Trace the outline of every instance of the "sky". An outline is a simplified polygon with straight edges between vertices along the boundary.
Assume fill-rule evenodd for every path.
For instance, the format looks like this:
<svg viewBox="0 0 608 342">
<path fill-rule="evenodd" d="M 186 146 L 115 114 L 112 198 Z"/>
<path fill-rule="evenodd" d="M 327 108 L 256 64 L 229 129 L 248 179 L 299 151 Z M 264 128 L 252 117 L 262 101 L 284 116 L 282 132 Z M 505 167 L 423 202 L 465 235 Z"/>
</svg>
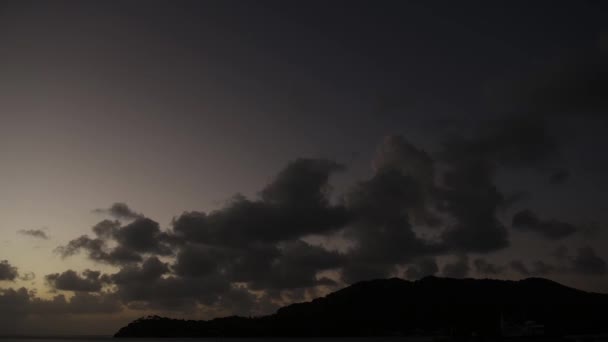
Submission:
<svg viewBox="0 0 608 342">
<path fill-rule="evenodd" d="M 391 277 L 415 280 L 428 275 L 516 280 L 529 277 L 544 277 L 587 291 L 608 293 L 607 205 L 608 137 L 608 6 L 600 1 L 257 1 L 19 1 L 0 1 L 0 334 L 111 334 L 134 318 L 154 314 L 183 318 L 205 319 L 228 315 L 263 315 L 289 303 L 308 300 L 362 280 Z"/>
</svg>

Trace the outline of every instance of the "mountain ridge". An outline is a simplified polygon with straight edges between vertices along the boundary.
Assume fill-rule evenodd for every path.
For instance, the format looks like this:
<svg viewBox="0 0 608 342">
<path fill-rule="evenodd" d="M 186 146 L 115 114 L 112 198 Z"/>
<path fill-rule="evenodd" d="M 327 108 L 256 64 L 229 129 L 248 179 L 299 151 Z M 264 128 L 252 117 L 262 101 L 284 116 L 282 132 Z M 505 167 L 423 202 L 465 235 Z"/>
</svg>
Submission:
<svg viewBox="0 0 608 342">
<path fill-rule="evenodd" d="M 176 320 L 156 316 L 139 319 L 120 329 L 114 337 L 212 337 L 219 336 L 242 337 L 275 337 L 399 336 L 422 334 L 469 336 L 473 334 L 480 336 L 501 336 L 525 329 L 524 325 L 534 321 L 537 327 L 542 326 L 542 334 L 555 336 L 564 334 L 608 332 L 608 318 L 603 315 L 604 308 L 608 307 L 608 294 L 593 293 L 572 288 L 544 278 L 528 278 L 517 281 L 488 279 L 456 279 L 430 276 L 416 281 L 410 281 L 398 278 L 378 279 L 359 282 L 308 302 L 290 304 L 278 309 L 274 314 L 252 318 L 233 316 L 204 321 Z"/>
</svg>

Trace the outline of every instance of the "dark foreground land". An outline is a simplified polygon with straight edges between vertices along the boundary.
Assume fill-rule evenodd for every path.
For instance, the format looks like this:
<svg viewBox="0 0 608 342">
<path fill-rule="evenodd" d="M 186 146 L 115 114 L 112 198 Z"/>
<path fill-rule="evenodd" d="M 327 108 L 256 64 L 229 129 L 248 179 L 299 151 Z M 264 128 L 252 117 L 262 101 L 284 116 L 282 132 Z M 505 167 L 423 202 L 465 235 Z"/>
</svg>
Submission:
<svg viewBox="0 0 608 342">
<path fill-rule="evenodd" d="M 432 340 L 441 340 L 440 336 L 447 336 L 451 339 L 475 336 L 489 340 L 528 340 L 561 341 L 565 336 L 582 335 L 589 336 L 589 340 L 606 340 L 601 337 L 608 332 L 608 295 L 586 292 L 564 286 L 552 281 L 540 278 L 531 278 L 519 281 L 485 280 L 429 277 L 413 282 L 395 278 L 362 282 L 306 303 L 298 303 L 281 308 L 275 314 L 256 318 L 234 317 L 219 318 L 207 321 L 178 320 L 154 316 L 136 320 L 117 332 L 114 337 L 330 337 L 435 336 Z M 580 340 L 569 336 L 568 340 Z"/>
</svg>

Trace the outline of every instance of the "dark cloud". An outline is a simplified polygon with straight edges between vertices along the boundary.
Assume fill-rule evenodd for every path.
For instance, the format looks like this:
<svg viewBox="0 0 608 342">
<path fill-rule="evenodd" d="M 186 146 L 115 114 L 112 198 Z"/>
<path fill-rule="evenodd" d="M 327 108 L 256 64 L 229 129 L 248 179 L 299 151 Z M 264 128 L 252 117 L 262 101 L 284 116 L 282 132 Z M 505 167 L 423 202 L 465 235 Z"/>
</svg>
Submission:
<svg viewBox="0 0 608 342">
<path fill-rule="evenodd" d="M 509 265 L 513 270 L 521 275 L 526 277 L 531 276 L 544 276 L 548 275 L 552 273 L 560 272 L 564 272 L 564 269 L 554 265 L 552 265 L 540 260 L 534 261 L 531 266 L 527 266 L 523 261 L 519 260 L 513 260 Z"/>
<path fill-rule="evenodd" d="M 119 221 L 103 220 L 92 228 L 95 238 L 84 235 L 56 249 L 62 256 L 67 257 L 82 251 L 94 261 L 120 266 L 120 271 L 114 274 L 89 278 L 70 271 L 46 277 L 56 288 L 75 291 L 99 291 L 104 281 L 113 287 L 118 298 L 126 305 L 133 308 L 156 308 L 193 310 L 200 305 L 210 306 L 222 302 L 230 303 L 240 311 L 250 308 L 252 303 L 260 303 L 258 296 L 244 291 L 259 290 L 282 296 L 285 291 L 322 286 L 336 286 L 335 281 L 319 276 L 319 272 L 340 267 L 344 262 L 344 255 L 301 241 L 300 237 L 329 233 L 343 228 L 350 218 L 350 214 L 344 205 L 330 203 L 329 177 L 344 168 L 338 164 L 324 159 L 299 159 L 288 164 L 271 183 L 262 189 L 258 199 L 253 200 L 237 195 L 223 208 L 209 213 L 187 212 L 174 219 L 171 231 L 162 231 L 156 221 L 140 216 L 123 225 Z M 170 257 L 171 263 L 162 262 L 158 257 Z M 266 302 L 263 307 L 274 307 Z"/>
<path fill-rule="evenodd" d="M 559 155 L 559 149 L 560 145 L 557 138 L 551 131 L 545 119 L 531 115 L 519 115 L 503 117 L 490 121 L 484 121 L 468 136 L 454 135 L 444 140 L 442 158 L 451 164 L 462 162 L 466 164 L 472 162 L 477 163 L 484 161 L 494 166 L 517 167 L 537 166 Z M 495 169 L 488 169 L 488 171 L 495 171 Z"/>
<path fill-rule="evenodd" d="M 219 273 L 211 273 L 191 275 L 183 274 L 173 274 L 168 263 L 164 263 L 155 257 L 150 257 L 140 265 L 129 265 L 122 267 L 120 271 L 114 274 L 103 277 L 103 279 L 114 285 L 116 297 L 129 308 L 137 310 L 173 310 L 185 312 L 194 312 L 202 306 L 209 308 L 219 308 L 233 314 L 237 313 L 248 315 L 256 312 L 262 305 L 258 297 L 249 292 L 246 288 L 231 284 L 230 279 Z"/>
<path fill-rule="evenodd" d="M 433 202 L 432 193 L 435 186 L 436 167 L 435 162 L 427 152 L 415 146 L 403 137 L 399 136 L 387 136 L 377 149 L 372 165 L 375 174 L 381 174 L 386 171 L 395 170 L 412 179 L 418 184 L 417 195 L 417 200 L 409 203 L 407 210 L 412 220 L 412 224 L 433 227 L 438 226 L 441 222 L 440 218 L 428 209 L 433 206 Z"/>
<path fill-rule="evenodd" d="M 114 265 L 121 265 L 141 261 L 142 257 L 138 254 L 128 249 L 121 246 L 110 248 L 107 245 L 106 240 L 98 238 L 92 239 L 85 235 L 70 241 L 67 245 L 58 247 L 56 250 L 63 258 L 78 254 L 81 250 L 86 252 L 88 258 L 94 261 L 106 263 Z"/>
<path fill-rule="evenodd" d="M 535 213 L 528 209 L 517 212 L 513 217 L 512 222 L 513 229 L 514 228 L 521 231 L 529 231 L 537 233 L 546 238 L 555 240 L 567 237 L 577 232 L 578 228 L 571 224 L 556 220 L 541 220 Z"/>
<path fill-rule="evenodd" d="M 176 276 L 160 277 L 151 280 L 141 281 L 144 276 L 140 274 L 143 270 L 130 267 L 112 278 L 117 284 L 116 295 L 131 308 L 146 309 L 154 309 L 186 311 L 194 311 L 199 305 L 210 306 L 217 305 L 223 294 L 230 290 L 231 285 L 226 278 L 216 274 L 204 277 L 180 277 Z"/>
<path fill-rule="evenodd" d="M 98 237 L 94 238 L 84 235 L 76 239 L 69 241 L 67 245 L 58 247 L 56 251 L 64 257 L 71 256 L 81 251 L 85 251 L 91 260 L 117 265 L 127 264 L 143 260 L 143 255 L 149 254 L 166 256 L 172 254 L 173 252 L 169 245 L 170 236 L 165 232 L 161 231 L 158 223 L 148 218 L 140 217 L 121 227 L 120 222 L 105 220 L 100 222 L 92 228 L 93 232 Z M 110 242 L 114 242 L 117 246 L 110 246 Z"/>
<path fill-rule="evenodd" d="M 536 276 L 543 276 L 556 273 L 599 276 L 604 275 L 608 273 L 608 266 L 605 260 L 598 256 L 594 249 L 588 246 L 578 248 L 575 255 L 569 255 L 568 250 L 565 246 L 561 246 L 552 254 L 557 258 L 558 264 L 550 264 L 540 260 L 533 262 L 531 268 L 526 266 L 521 260 L 515 260 L 511 262 L 512 269 L 525 276 L 535 275 Z"/>
<path fill-rule="evenodd" d="M 452 277 L 465 277 L 471 272 L 467 253 L 489 253 L 509 246 L 508 231 L 498 217 L 499 212 L 514 203 L 513 196 L 502 193 L 494 183 L 499 168 L 536 167 L 552 156 L 557 149 L 540 121 L 519 119 L 504 122 L 482 130 L 469 138 L 456 138 L 444 146 L 436 158 L 401 137 L 391 136 L 382 142 L 374 159 L 372 176 L 349 187 L 342 196 L 332 197 L 330 182 L 332 175 L 345 169 L 341 164 L 324 159 L 298 159 L 291 162 L 252 199 L 237 194 L 221 208 L 207 213 L 198 211 L 185 212 L 173 219 L 170 229 L 164 231 L 155 221 L 116 205 L 107 210 L 116 220 L 103 220 L 92 228 L 93 237 L 84 235 L 57 249 L 65 257 L 84 251 L 91 260 L 119 266 L 119 271 L 113 274 L 78 275 L 73 270 L 47 276 L 47 280 L 57 289 L 81 292 L 102 292 L 106 289 L 126 307 L 136 310 L 174 310 L 195 312 L 201 308 L 230 308 L 235 312 L 252 312 L 255 307 L 274 308 L 278 304 L 322 294 L 324 290 L 366 279 L 392 276 L 403 270 L 409 278 L 419 278 L 439 272 L 435 257 L 456 254 L 458 260 L 443 267 L 443 274 Z M 497 275 L 505 268 L 478 258 L 473 263 L 477 274 Z M 342 248 L 332 250 L 311 242 L 318 238 L 331 240 Z M 537 264 L 530 273 L 547 271 Z"/>
<path fill-rule="evenodd" d="M 491 263 L 487 262 L 485 259 L 481 258 L 476 258 L 473 262 L 473 264 L 477 273 L 483 275 L 498 275 L 504 272 L 505 268 L 504 266 L 498 265 Z"/>
<path fill-rule="evenodd" d="M 148 218 L 141 217 L 128 224 L 114 231 L 112 236 L 121 247 L 137 253 L 145 253 L 161 255 L 170 255 L 172 252 L 165 242 L 166 240 L 166 234 L 161 231 L 158 223 Z"/>
<path fill-rule="evenodd" d="M 115 221 L 107 220 L 103 220 L 93 226 L 92 230 L 98 238 L 104 239 L 108 239 L 112 237 L 121 226 L 120 222 L 116 220 Z"/>
<path fill-rule="evenodd" d="M 434 211 L 433 203 L 434 183 L 434 162 L 427 153 L 417 148 L 403 138 L 394 136 L 385 139 L 379 147 L 374 162 L 374 174 L 370 179 L 358 183 L 349 190 L 345 197 L 347 207 L 352 216 L 351 222 L 344 230 L 344 236 L 354 244 L 347 254 L 347 262 L 343 268 L 343 279 L 348 283 L 365 279 L 385 277 L 392 275 L 398 266 L 408 263 L 416 258 L 438 254 L 445 248 L 438 242 L 425 239 L 417 235 L 413 229 L 415 224 L 435 228 L 442 220 Z"/>
<path fill-rule="evenodd" d="M 549 181 L 550 183 L 556 185 L 565 183 L 571 176 L 570 172 L 564 169 L 560 169 L 555 171 L 550 175 Z"/>
<path fill-rule="evenodd" d="M 17 268 L 13 266 L 6 260 L 2 260 L 1 262 L 0 260 L 0 281 L 14 281 L 19 275 Z"/>
<path fill-rule="evenodd" d="M 531 275 L 531 271 L 528 268 L 524 263 L 523 261 L 519 260 L 512 260 L 510 263 L 510 267 L 515 271 L 520 274 L 524 276 L 528 276 Z"/>
<path fill-rule="evenodd" d="M 18 233 L 24 235 L 42 239 L 47 240 L 49 239 L 49 237 L 45 231 L 38 229 L 31 229 L 27 230 L 19 230 Z"/>
<path fill-rule="evenodd" d="M 3 333 L 15 331 L 27 315 L 29 311 L 28 308 L 30 301 L 30 293 L 26 288 L 21 288 L 16 290 L 11 288 L 5 289 L 0 288 L 0 329 Z"/>
<path fill-rule="evenodd" d="M 586 246 L 578 249 L 576 254 L 572 260 L 572 271 L 579 274 L 594 275 L 603 275 L 608 273 L 608 267 L 605 260 L 599 257 L 596 253 L 590 246 Z"/>
<path fill-rule="evenodd" d="M 343 260 L 343 256 L 336 252 L 328 251 L 321 247 L 311 245 L 302 241 L 293 241 L 275 246 L 262 246 L 234 249 L 225 249 L 201 245 L 190 245 L 182 248 L 173 267 L 177 274 L 183 277 L 190 277 L 211 276 L 219 273 L 229 280 L 249 284 L 250 289 L 264 290 L 287 289 L 318 286 L 323 282 L 327 285 L 327 280 L 317 279 L 317 273 L 324 270 L 341 267 Z"/>
<path fill-rule="evenodd" d="M 261 191 L 259 200 L 250 200 L 237 194 L 224 208 L 207 214 L 199 212 L 188 212 L 175 219 L 173 229 L 177 237 L 187 241 L 229 246 L 242 245 L 253 243 L 274 243 L 298 238 L 306 235 L 327 233 L 342 228 L 349 218 L 344 206 L 331 204 L 329 198 L 329 177 L 334 173 L 343 169 L 342 165 L 323 159 L 299 159 L 292 162 L 268 185 Z"/>
<path fill-rule="evenodd" d="M 471 164 L 457 167 L 448 173 L 445 180 L 446 188 L 441 190 L 441 209 L 452 216 L 455 220 L 454 224 L 442 233 L 442 238 L 446 246 L 450 249 L 461 252 L 476 252 L 485 253 L 505 248 L 509 245 L 508 233 L 506 228 L 497 217 L 497 211 L 504 202 L 504 196 L 498 191 L 491 178 L 490 172 L 486 169 L 491 166 L 480 164 Z"/>
<path fill-rule="evenodd" d="M 323 248 L 318 246 L 314 246 L 302 241 L 285 242 L 279 246 L 280 257 L 275 258 L 268 269 L 266 274 L 261 274 L 250 282 L 253 289 L 287 289 L 313 287 L 319 285 L 335 285 L 331 280 L 324 278 L 317 278 L 317 273 L 321 271 L 337 268 L 343 265 L 344 261 L 344 256 L 336 252 L 328 251 Z"/>
<path fill-rule="evenodd" d="M 504 248 L 509 245 L 508 232 L 496 215 L 499 211 L 513 204 L 512 200 L 498 189 L 495 179 L 498 168 L 538 167 L 558 154 L 558 145 L 542 120 L 534 117 L 521 117 L 506 118 L 488 123 L 474 133 L 473 138 L 453 137 L 444 142 L 441 158 L 450 169 L 444 174 L 444 188 L 439 189 L 439 201 L 441 209 L 456 219 L 456 223 L 444 233 L 443 237 L 448 246 L 456 250 L 484 253 Z"/>
<path fill-rule="evenodd" d="M 538 260 L 533 263 L 533 274 L 541 276 L 545 276 L 560 270 L 554 265 L 545 262 L 541 260 Z"/>
<path fill-rule="evenodd" d="M 111 216 L 117 219 L 126 220 L 131 220 L 139 218 L 143 216 L 143 215 L 136 212 L 131 209 L 127 204 L 121 202 L 117 202 L 113 204 L 108 208 L 104 209 L 97 209 L 93 210 L 93 212 L 102 214 L 106 214 Z"/>
<path fill-rule="evenodd" d="M 468 256 L 464 255 L 460 255 L 455 262 L 445 264 L 442 270 L 442 274 L 447 277 L 456 278 L 463 278 L 467 277 L 470 271 L 469 260 Z"/>
<path fill-rule="evenodd" d="M 552 255 L 557 259 L 561 261 L 566 260 L 568 257 L 568 252 L 569 252 L 568 248 L 564 245 L 559 245 L 555 250 Z"/>
<path fill-rule="evenodd" d="M 421 258 L 415 262 L 409 265 L 406 271 L 407 278 L 412 279 L 420 279 L 427 276 L 434 275 L 438 273 L 439 269 L 435 259 L 430 257 L 424 257 L 426 258 Z"/>
<path fill-rule="evenodd" d="M 62 273 L 57 273 L 46 275 L 45 278 L 46 282 L 53 288 L 57 290 L 80 292 L 98 292 L 102 289 L 103 281 L 100 277 L 101 273 L 97 271 L 86 270 L 80 275 L 76 272 L 72 270 L 68 270 Z"/>
<path fill-rule="evenodd" d="M 413 230 L 407 210 L 419 205 L 421 200 L 419 184 L 409 176 L 396 169 L 382 169 L 372 179 L 358 184 L 347 196 L 348 207 L 353 215 L 353 221 L 345 230 L 345 237 L 354 243 L 354 247 L 348 252 L 348 261 L 343 270 L 344 279 L 348 282 L 367 279 L 371 276 L 378 277 L 385 277 L 391 274 L 396 266 L 407 262 L 416 257 L 434 253 L 440 248 L 434 243 L 426 241 L 418 237 Z"/>
<path fill-rule="evenodd" d="M 607 61 L 608 52 L 601 49 L 588 49 L 577 54 L 550 64 L 545 68 L 525 81 L 516 93 L 524 103 L 535 110 L 551 114 L 598 115 L 604 115 L 608 113 L 608 100 L 606 96 L 608 92 L 608 65 Z"/>
<path fill-rule="evenodd" d="M 123 310 L 121 303 L 112 295 L 103 293 L 99 294 L 93 294 L 78 292 L 68 300 L 64 295 L 58 295 L 50 299 L 44 299 L 36 296 L 35 292 L 22 287 L 18 289 L 9 288 L 5 289 L 0 289 L 0 330 L 4 333 L 23 333 L 31 331 L 31 323 L 33 319 L 39 319 L 45 321 L 51 321 L 60 324 L 70 317 L 83 315 L 108 314 L 114 314 Z"/>
<path fill-rule="evenodd" d="M 113 295 L 103 294 L 76 293 L 68 300 L 64 295 L 57 295 L 50 300 L 46 300 L 34 297 L 31 293 L 29 299 L 29 308 L 25 308 L 30 314 L 45 315 L 60 315 L 71 314 L 75 315 L 82 314 L 98 314 L 102 313 L 107 314 L 120 312 L 123 308 Z"/>
</svg>

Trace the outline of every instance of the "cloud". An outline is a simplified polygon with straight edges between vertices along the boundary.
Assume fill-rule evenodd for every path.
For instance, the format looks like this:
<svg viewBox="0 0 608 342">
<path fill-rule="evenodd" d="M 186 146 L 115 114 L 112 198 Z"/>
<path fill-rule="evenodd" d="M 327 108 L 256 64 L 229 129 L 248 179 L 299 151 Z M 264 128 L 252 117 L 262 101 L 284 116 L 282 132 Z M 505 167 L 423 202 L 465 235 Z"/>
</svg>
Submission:
<svg viewBox="0 0 608 342">
<path fill-rule="evenodd" d="M 21 274 L 19 277 L 20 280 L 25 281 L 31 281 L 35 279 L 36 278 L 36 274 L 33 272 L 28 272 L 24 274 Z"/>
<path fill-rule="evenodd" d="M 97 237 L 103 239 L 108 239 L 112 237 L 120 227 L 121 223 L 117 220 L 113 221 L 109 220 L 103 220 L 93 226 L 92 230 Z"/>
<path fill-rule="evenodd" d="M 116 294 L 124 304 L 132 308 L 143 309 L 154 309 L 188 311 L 193 311 L 200 305 L 212 306 L 217 304 L 220 300 L 222 295 L 231 288 L 230 282 L 224 277 L 218 274 L 194 277 L 171 275 L 164 277 L 165 269 L 156 261 L 147 261 L 140 266 L 131 265 L 124 267 L 117 273 L 109 277 L 116 286 Z"/>
<path fill-rule="evenodd" d="M 560 270 L 555 266 L 553 265 L 540 260 L 538 260 L 533 263 L 533 274 L 541 276 L 545 276 Z"/>
<path fill-rule="evenodd" d="M 147 253 L 161 255 L 170 255 L 172 252 L 165 242 L 166 236 L 160 229 L 158 223 L 148 218 L 141 217 L 128 224 L 114 231 L 113 237 L 121 247 L 138 253 Z"/>
<path fill-rule="evenodd" d="M 75 293 L 69 300 L 63 295 L 58 295 L 50 299 L 44 299 L 36 296 L 35 292 L 22 287 L 17 289 L 10 288 L 0 289 L 0 332 L 5 333 L 24 334 L 31 330 L 32 320 L 40 320 L 48 322 L 53 322 L 60 326 L 67 318 L 85 315 L 114 314 L 123 310 L 121 303 L 112 295 L 103 293 L 99 294 L 91 294 L 80 292 Z"/>
<path fill-rule="evenodd" d="M 336 252 L 328 251 L 321 247 L 311 245 L 303 241 L 297 241 L 282 243 L 279 247 L 279 256 L 273 260 L 265 272 L 250 280 L 250 285 L 252 289 L 287 289 L 313 287 L 319 285 L 336 285 L 327 278 L 317 278 L 317 273 L 321 271 L 337 268 L 343 265 L 344 261 L 344 256 Z"/>
<path fill-rule="evenodd" d="M 114 265 L 122 265 L 141 261 L 142 257 L 138 254 L 121 246 L 110 248 L 107 245 L 107 241 L 99 238 L 93 239 L 85 235 L 70 241 L 67 245 L 58 247 L 55 251 L 65 258 L 74 255 L 82 250 L 86 252 L 89 259 L 94 261 L 106 263 Z"/>
<path fill-rule="evenodd" d="M 435 185 L 436 167 L 435 162 L 431 156 L 425 151 L 415 146 L 403 137 L 393 135 L 385 138 L 377 149 L 376 154 L 372 162 L 372 167 L 376 175 L 392 170 L 396 170 L 401 174 L 411 178 L 418 184 L 418 198 L 416 202 L 411 203 L 407 210 L 414 224 L 426 225 L 432 227 L 439 226 L 441 219 L 428 209 L 432 204 L 432 193 Z"/>
<path fill-rule="evenodd" d="M 414 225 L 437 230 L 443 219 L 435 212 L 435 165 L 431 156 L 402 137 L 392 136 L 383 140 L 377 150 L 373 165 L 374 173 L 372 177 L 354 185 L 345 195 L 345 203 L 352 217 L 348 226 L 343 229 L 344 236 L 353 246 L 347 254 L 347 261 L 342 270 L 343 280 L 349 283 L 360 280 L 390 276 L 395 274 L 398 267 L 418 258 L 435 255 L 443 252 L 447 249 L 440 242 L 419 236 L 414 230 Z"/>
<path fill-rule="evenodd" d="M 345 281 L 350 282 L 377 277 L 385 277 L 391 274 L 397 265 L 404 264 L 417 257 L 436 253 L 440 247 L 436 243 L 420 239 L 413 230 L 408 213 L 408 209 L 420 205 L 422 200 L 419 184 L 410 176 L 396 169 L 381 169 L 370 180 L 358 183 L 346 197 L 347 207 L 353 216 L 352 221 L 344 231 L 345 238 L 352 242 L 354 246 L 348 253 L 347 263 L 344 267 L 343 273 Z"/>
<path fill-rule="evenodd" d="M 576 56 L 565 59 L 551 65 L 529 80 L 528 86 L 523 88 L 523 97 L 531 107 L 541 110 L 560 114 L 593 115 L 605 115 L 608 111 L 608 101 L 605 96 L 608 92 L 608 65 L 606 61 L 607 53 L 599 49 L 589 49 Z"/>
<path fill-rule="evenodd" d="M 480 129 L 470 139 L 457 136 L 448 139 L 444 142 L 440 160 L 449 168 L 443 176 L 442 185 L 437 191 L 438 208 L 455 219 L 455 223 L 442 233 L 442 237 L 448 247 L 457 252 L 474 252 L 485 253 L 505 248 L 509 245 L 508 231 L 497 216 L 498 212 L 513 203 L 500 191 L 495 183 L 495 176 L 498 168 L 534 167 L 543 163 L 557 154 L 557 146 L 555 141 L 547 131 L 543 121 L 534 118 L 522 117 L 510 117 L 489 124 Z"/>
<path fill-rule="evenodd" d="M 434 275 L 438 273 L 439 269 L 435 259 L 428 257 L 424 257 L 409 265 L 406 271 L 407 278 L 412 279 L 420 279 L 427 276 Z"/>
<path fill-rule="evenodd" d="M 1 262 L 0 260 L 0 281 L 14 281 L 19 275 L 17 268 L 13 266 L 6 260 L 2 260 Z"/>
<path fill-rule="evenodd" d="M 539 260 L 532 263 L 532 268 L 527 267 L 521 260 L 513 260 L 510 265 L 512 269 L 522 275 L 527 276 L 533 275 L 538 276 L 543 276 L 551 274 L 569 274 L 599 276 L 608 274 L 608 266 L 605 260 L 598 256 L 594 249 L 589 246 L 578 247 L 575 255 L 569 255 L 568 250 L 565 246 L 561 246 L 553 253 L 559 263 L 552 264 Z"/>
<path fill-rule="evenodd" d="M 49 239 L 49 237 L 45 231 L 38 229 L 31 229 L 27 230 L 19 230 L 18 233 L 24 235 L 42 239 L 47 240 Z"/>
<path fill-rule="evenodd" d="M 469 260 L 468 256 L 464 255 L 460 255 L 455 262 L 445 264 L 442 270 L 442 274 L 447 277 L 456 278 L 463 278 L 467 277 L 470 271 Z"/>
<path fill-rule="evenodd" d="M 101 209 L 94 209 L 93 212 L 101 214 L 106 214 L 120 220 L 131 220 L 136 219 L 142 217 L 142 215 L 132 210 L 127 204 L 120 202 L 114 202 L 109 208 Z"/>
<path fill-rule="evenodd" d="M 330 233 L 345 226 L 351 215 L 343 204 L 331 202 L 329 182 L 330 175 L 343 169 L 342 165 L 323 159 L 298 159 L 288 164 L 268 185 L 264 186 L 255 200 L 237 195 L 221 209 L 209 213 L 197 212 L 186 212 L 174 219 L 170 230 L 162 231 L 157 222 L 140 215 L 124 225 L 120 221 L 104 220 L 92 227 L 93 236 L 83 235 L 56 249 L 64 258 L 83 252 L 93 261 L 120 266 L 119 272 L 92 278 L 71 271 L 47 276 L 48 281 L 58 289 L 76 291 L 100 291 L 103 287 L 100 282 L 106 281 L 121 301 L 129 307 L 193 310 L 200 305 L 209 306 L 222 302 L 228 302 L 242 310 L 250 305 L 244 302 L 257 303 L 263 298 L 263 307 L 275 307 L 268 303 L 270 293 L 279 298 L 288 291 L 319 286 L 336 286 L 335 281 L 317 274 L 322 271 L 340 267 L 344 261 L 344 255 L 305 242 L 299 238 L 311 235 Z M 251 293 L 247 296 L 242 292 L 252 290 L 265 291 L 267 295 L 260 297 Z M 160 261 L 160 257 L 169 257 L 170 263 Z"/>
<path fill-rule="evenodd" d="M 605 261 L 597 255 L 595 251 L 589 246 L 585 246 L 579 248 L 576 255 L 572 258 L 572 271 L 579 274 L 592 275 L 603 275 L 608 273 L 608 267 Z"/>
<path fill-rule="evenodd" d="M 543 261 L 539 260 L 532 262 L 531 267 L 526 266 L 526 264 L 520 260 L 513 260 L 510 264 L 511 268 L 518 273 L 523 276 L 546 276 L 550 274 L 559 273 L 566 273 L 567 269 L 563 266 L 557 266 L 547 263 Z"/>
<path fill-rule="evenodd" d="M 169 235 L 161 230 L 157 222 L 145 217 L 140 217 L 121 227 L 120 222 L 106 220 L 102 221 L 91 228 L 97 237 L 92 239 L 86 234 L 70 241 L 67 245 L 58 247 L 56 251 L 65 258 L 76 254 L 81 251 L 85 251 L 90 259 L 98 262 L 102 262 L 114 265 L 121 265 L 142 261 L 144 255 L 152 254 L 165 256 L 174 253 L 169 245 Z M 110 246 L 110 242 L 116 243 L 116 246 Z"/>
<path fill-rule="evenodd" d="M 528 209 L 526 209 L 518 212 L 513 216 L 512 223 L 513 228 L 522 231 L 529 231 L 534 232 L 548 239 L 556 240 L 565 238 L 577 232 L 578 228 L 571 224 L 556 220 L 541 220 L 535 213 Z"/>
<path fill-rule="evenodd" d="M 97 271 L 86 270 L 80 275 L 72 270 L 68 270 L 62 273 L 57 273 L 46 275 L 45 278 L 46 282 L 53 288 L 57 290 L 80 292 L 97 292 L 101 291 L 103 285 L 103 281 L 100 277 L 101 273 Z"/>
<path fill-rule="evenodd" d="M 560 169 L 555 171 L 550 175 L 549 181 L 550 183 L 556 185 L 565 183 L 571 176 L 570 172 L 564 169 Z"/>
<path fill-rule="evenodd" d="M 262 189 L 259 199 L 251 200 L 239 195 L 235 196 L 225 207 L 207 214 L 200 212 L 188 212 L 175 219 L 173 229 L 177 237 L 187 241 L 228 246 L 232 246 L 256 243 L 274 243 L 293 239 L 312 234 L 323 234 L 342 228 L 348 220 L 348 214 L 341 204 L 331 205 L 329 198 L 330 189 L 328 181 L 332 174 L 343 169 L 342 165 L 323 159 L 297 159 L 286 166 L 272 182 Z"/>
<path fill-rule="evenodd" d="M 526 112 L 541 116 L 554 117 L 560 115 L 583 117 L 602 117 L 608 112 L 608 101 L 605 95 L 608 91 L 608 65 L 607 61 L 608 51 L 600 38 L 598 46 L 589 47 L 554 59 L 545 63 L 534 71 L 508 80 L 501 85 L 491 89 L 492 96 L 498 105 L 512 111 Z"/>
<path fill-rule="evenodd" d="M 512 260 L 510 263 L 510 267 L 515 271 L 524 276 L 528 276 L 532 274 L 532 273 L 528 268 L 523 261 L 519 260 Z"/>
<path fill-rule="evenodd" d="M 175 217 L 167 229 L 162 229 L 157 222 L 133 211 L 125 203 L 103 210 L 114 218 L 101 221 L 92 227 L 91 234 L 79 236 L 56 250 L 65 258 L 82 252 L 93 261 L 116 266 L 120 269 L 112 274 L 66 272 L 48 275 L 46 280 L 57 289 L 82 293 L 107 293 L 132 310 L 164 310 L 186 312 L 221 309 L 223 313 L 252 311 L 256 307 L 269 309 L 294 300 L 302 300 L 346 284 L 368 279 L 393 276 L 404 270 L 409 279 L 438 273 L 437 257 L 456 254 L 457 260 L 444 266 L 442 274 L 453 277 L 466 277 L 470 272 L 468 253 L 486 254 L 509 246 L 509 232 L 499 218 L 499 213 L 515 203 L 511 195 L 499 191 L 495 178 L 501 168 L 537 167 L 555 154 L 557 148 L 541 121 L 516 118 L 487 126 L 467 138 L 455 137 L 436 154 L 428 153 L 401 136 L 390 136 L 382 141 L 373 160 L 371 176 L 354 184 L 335 197 L 329 182 L 334 175 L 345 170 L 342 164 L 325 159 L 302 158 L 291 161 L 252 198 L 236 194 L 223 207 L 209 212 L 189 211 Z M 478 274 L 499 275 L 505 268 L 478 258 L 472 262 Z M 538 264 L 533 271 L 546 272 Z"/>
<path fill-rule="evenodd" d="M 473 262 L 473 264 L 477 273 L 483 275 L 494 275 L 492 276 L 498 275 L 504 272 L 505 268 L 504 266 L 498 265 L 493 264 L 486 261 L 485 259 L 481 258 L 476 258 Z"/>
</svg>

